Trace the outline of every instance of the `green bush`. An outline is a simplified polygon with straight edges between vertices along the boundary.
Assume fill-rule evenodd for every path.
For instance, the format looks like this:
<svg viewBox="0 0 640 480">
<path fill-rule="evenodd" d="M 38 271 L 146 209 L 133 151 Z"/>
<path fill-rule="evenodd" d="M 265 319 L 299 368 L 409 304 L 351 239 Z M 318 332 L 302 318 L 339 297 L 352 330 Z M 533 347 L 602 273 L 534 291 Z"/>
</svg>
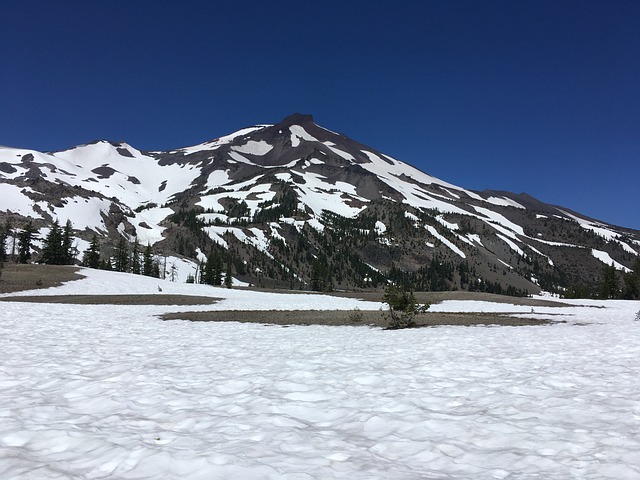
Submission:
<svg viewBox="0 0 640 480">
<path fill-rule="evenodd" d="M 415 316 L 426 311 L 429 307 L 429 304 L 421 305 L 416 303 L 415 297 L 412 291 L 408 291 L 401 286 L 393 285 L 389 285 L 384 293 L 383 301 L 389 305 L 388 329 L 393 329 L 412 328 L 416 326 Z"/>
</svg>

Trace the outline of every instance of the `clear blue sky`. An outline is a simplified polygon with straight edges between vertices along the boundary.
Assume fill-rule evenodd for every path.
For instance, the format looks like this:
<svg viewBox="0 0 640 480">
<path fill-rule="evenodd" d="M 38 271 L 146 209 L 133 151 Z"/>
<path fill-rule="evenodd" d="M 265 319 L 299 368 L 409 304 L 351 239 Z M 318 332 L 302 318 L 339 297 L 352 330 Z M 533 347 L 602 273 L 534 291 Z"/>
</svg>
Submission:
<svg viewBox="0 0 640 480">
<path fill-rule="evenodd" d="M 16 1 L 4 0 L 0 16 L 0 145 L 55 151 L 97 139 L 123 140 L 142 150 L 168 149 L 200 143 L 249 125 L 277 122 L 292 112 L 312 113 L 318 124 L 347 135 L 454 184 L 471 189 L 495 189 L 522 192 L 619 225 L 640 229 L 640 0 L 374 1 L 175 1 Z"/>
</svg>

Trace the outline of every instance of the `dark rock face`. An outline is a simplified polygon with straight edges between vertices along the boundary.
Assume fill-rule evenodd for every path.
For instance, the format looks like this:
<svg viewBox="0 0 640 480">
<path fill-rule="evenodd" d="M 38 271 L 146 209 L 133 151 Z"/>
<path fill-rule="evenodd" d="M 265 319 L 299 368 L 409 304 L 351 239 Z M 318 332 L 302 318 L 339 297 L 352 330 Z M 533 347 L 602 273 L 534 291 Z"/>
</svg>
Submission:
<svg viewBox="0 0 640 480">
<path fill-rule="evenodd" d="M 131 158 L 135 158 L 133 154 L 127 149 L 122 147 L 118 147 L 117 150 L 118 153 L 122 156 L 128 157 Z"/>
<path fill-rule="evenodd" d="M 17 172 L 17 169 L 13 167 L 13 166 L 6 162 L 0 162 L 0 172 L 2 172 L 10 174 Z"/>
<path fill-rule="evenodd" d="M 283 128 L 289 127 L 293 125 L 307 126 L 313 124 L 313 116 L 309 114 L 294 113 L 294 114 L 288 116 L 274 127 Z"/>
<path fill-rule="evenodd" d="M 106 179 L 112 176 L 115 172 L 116 171 L 112 168 L 107 166 L 102 166 L 96 168 L 92 170 L 92 172 L 97 174 L 99 179 Z"/>
</svg>

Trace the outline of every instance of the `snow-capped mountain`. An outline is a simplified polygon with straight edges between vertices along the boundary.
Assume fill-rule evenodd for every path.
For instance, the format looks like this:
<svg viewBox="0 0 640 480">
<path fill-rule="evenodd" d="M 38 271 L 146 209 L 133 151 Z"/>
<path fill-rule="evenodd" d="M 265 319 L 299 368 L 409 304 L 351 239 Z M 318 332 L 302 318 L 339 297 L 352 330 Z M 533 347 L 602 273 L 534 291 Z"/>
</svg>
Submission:
<svg viewBox="0 0 640 480">
<path fill-rule="evenodd" d="M 197 262 L 214 250 L 231 266 L 233 275 L 251 283 L 320 289 L 376 286 L 389 279 L 406 282 L 420 289 L 463 288 L 518 293 L 598 283 L 605 264 L 629 272 L 640 255 L 640 232 L 607 224 L 565 209 L 543 203 L 527 195 L 493 191 L 471 191 L 435 178 L 405 163 L 315 124 L 309 115 L 294 114 L 277 124 L 250 127 L 199 145 L 168 151 L 142 152 L 127 144 L 100 141 L 55 153 L 0 147 L 0 221 L 9 218 L 16 227 L 31 219 L 43 238 L 54 220 L 71 220 L 81 253 L 94 233 L 101 239 L 101 254 L 107 258 L 120 237 L 153 247 L 156 253 L 179 255 Z"/>
</svg>

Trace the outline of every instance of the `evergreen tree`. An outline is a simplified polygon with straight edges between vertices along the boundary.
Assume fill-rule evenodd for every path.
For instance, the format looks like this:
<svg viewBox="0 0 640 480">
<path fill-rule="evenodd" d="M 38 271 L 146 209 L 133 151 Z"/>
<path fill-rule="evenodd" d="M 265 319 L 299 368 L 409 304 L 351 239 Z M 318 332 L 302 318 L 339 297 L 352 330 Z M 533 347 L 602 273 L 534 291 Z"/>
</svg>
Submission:
<svg viewBox="0 0 640 480">
<path fill-rule="evenodd" d="M 131 273 L 136 274 L 141 274 L 142 264 L 141 266 L 140 257 L 139 246 L 137 236 L 134 241 L 131 259 Z"/>
<path fill-rule="evenodd" d="M 19 233 L 18 238 L 18 263 L 24 264 L 28 263 L 31 258 L 31 251 L 34 238 L 35 230 L 30 220 L 25 226 L 23 230 Z"/>
<path fill-rule="evenodd" d="M 129 264 L 129 253 L 128 242 L 122 237 L 120 237 L 118 244 L 116 248 L 114 261 L 115 263 L 114 267 L 116 271 L 121 272 L 127 272 Z"/>
<path fill-rule="evenodd" d="M 146 276 L 154 276 L 154 262 L 152 249 L 149 242 L 146 247 L 143 255 L 142 274 Z"/>
<path fill-rule="evenodd" d="M 84 253 L 82 264 L 87 267 L 92 268 L 100 268 L 100 253 L 98 240 L 96 235 L 94 233 L 92 240 L 88 249 Z"/>
<path fill-rule="evenodd" d="M 333 279 L 326 255 L 321 254 L 313 261 L 311 276 L 311 290 L 328 292 L 333 290 Z"/>
<path fill-rule="evenodd" d="M 230 259 L 227 263 L 225 278 L 225 284 L 226 288 L 232 288 L 232 281 L 233 283 L 232 272 L 231 261 Z"/>
<path fill-rule="evenodd" d="M 160 278 L 160 264 L 158 259 L 154 259 L 152 263 L 152 271 L 151 276 L 156 278 Z"/>
<path fill-rule="evenodd" d="M 6 231 L 4 226 L 0 228 L 0 264 L 1 264 L 7 260 L 6 247 L 6 242 L 8 235 Z"/>
<path fill-rule="evenodd" d="M 213 249 L 208 257 L 205 265 L 203 271 L 204 280 L 201 282 L 211 285 L 222 285 L 222 273 L 223 263 L 221 258 Z"/>
<path fill-rule="evenodd" d="M 104 270 L 109 270 L 107 271 L 113 270 L 113 266 L 110 259 L 107 260 L 101 257 L 99 265 L 99 269 Z"/>
<path fill-rule="evenodd" d="M 619 282 L 617 274 L 616 269 L 613 263 L 609 266 L 603 266 L 603 277 L 600 290 L 600 297 L 604 299 L 614 299 L 619 297 Z"/>
<path fill-rule="evenodd" d="M 77 254 L 77 251 L 73 244 L 73 238 L 72 234 L 73 230 L 71 221 L 68 219 L 62 232 L 61 247 L 61 264 L 68 265 L 73 265 L 75 262 L 75 258 Z"/>
<path fill-rule="evenodd" d="M 58 220 L 55 220 L 44 241 L 41 258 L 41 262 L 45 264 L 55 265 L 59 265 L 63 263 L 62 240 L 62 232 Z"/>
<path fill-rule="evenodd" d="M 640 299 L 640 256 L 634 262 L 632 272 L 626 273 L 624 276 L 624 282 L 625 286 L 624 291 L 624 299 Z"/>
<path fill-rule="evenodd" d="M 397 285 L 389 285 L 384 293 L 383 301 L 389 305 L 389 328 L 393 329 L 410 328 L 416 325 L 414 318 L 418 314 L 425 311 L 429 308 L 429 304 L 421 305 L 417 305 L 413 292 Z"/>
<path fill-rule="evenodd" d="M 43 242 L 43 246 L 41 258 L 41 262 L 46 264 L 61 265 L 69 265 L 74 263 L 76 253 L 75 248 L 72 243 L 73 242 L 72 231 L 72 224 L 68 219 L 63 230 L 60 226 L 58 220 L 55 220 L 49 232 Z"/>
</svg>

